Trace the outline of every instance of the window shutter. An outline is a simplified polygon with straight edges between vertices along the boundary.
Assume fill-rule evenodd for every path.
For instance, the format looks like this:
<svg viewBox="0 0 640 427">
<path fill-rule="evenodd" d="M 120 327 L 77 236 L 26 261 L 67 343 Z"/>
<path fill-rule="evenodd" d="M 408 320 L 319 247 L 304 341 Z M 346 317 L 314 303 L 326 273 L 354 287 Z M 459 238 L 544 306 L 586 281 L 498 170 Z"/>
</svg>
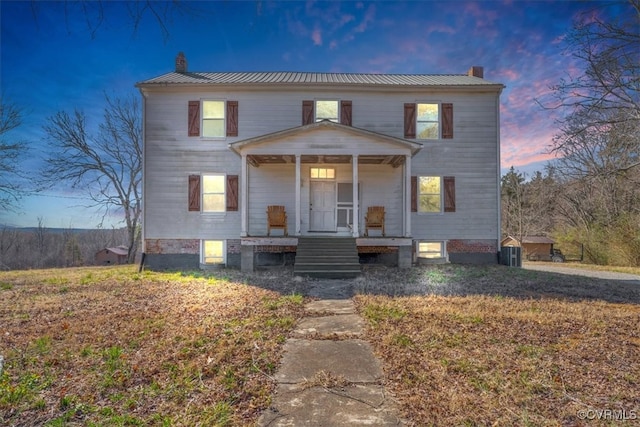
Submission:
<svg viewBox="0 0 640 427">
<path fill-rule="evenodd" d="M 226 131 L 228 137 L 234 137 L 238 136 L 238 101 L 227 101 L 226 124 Z"/>
<path fill-rule="evenodd" d="M 340 123 L 347 126 L 352 126 L 352 101 L 343 100 L 342 102 L 341 100 L 340 117 Z"/>
<path fill-rule="evenodd" d="M 455 177 L 448 176 L 443 177 L 444 189 L 444 212 L 456 212 L 455 189 Z"/>
<path fill-rule="evenodd" d="M 200 101 L 188 101 L 188 136 L 200 136 Z"/>
<path fill-rule="evenodd" d="M 417 108 L 415 103 L 404 103 L 404 137 L 408 139 L 416 139 L 416 112 Z"/>
<path fill-rule="evenodd" d="M 302 125 L 306 125 L 310 124 L 314 122 L 314 101 L 310 100 L 304 100 L 302 104 Z"/>
<path fill-rule="evenodd" d="M 227 175 L 226 192 L 226 211 L 238 211 L 238 175 Z"/>
<path fill-rule="evenodd" d="M 189 184 L 188 193 L 188 211 L 200 211 L 200 197 L 201 189 L 200 191 L 201 183 L 201 179 L 200 175 L 190 175 L 188 183 Z"/>
<path fill-rule="evenodd" d="M 417 212 L 418 210 L 418 193 L 417 176 L 411 176 L 411 212 Z"/>
<path fill-rule="evenodd" d="M 449 103 L 442 103 L 442 139 L 453 139 L 453 104 Z"/>
</svg>

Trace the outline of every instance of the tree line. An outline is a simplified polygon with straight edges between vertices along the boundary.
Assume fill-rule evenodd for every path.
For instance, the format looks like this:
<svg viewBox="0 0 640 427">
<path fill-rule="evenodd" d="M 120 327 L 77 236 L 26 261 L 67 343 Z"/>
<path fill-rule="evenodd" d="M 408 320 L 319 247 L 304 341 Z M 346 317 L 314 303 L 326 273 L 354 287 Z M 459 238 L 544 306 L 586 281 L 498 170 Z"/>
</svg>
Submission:
<svg viewBox="0 0 640 427">
<path fill-rule="evenodd" d="M 565 114 L 557 123 L 558 131 L 550 145 L 550 151 L 556 155 L 556 160 L 548 164 L 544 173 L 537 172 L 529 179 L 512 167 L 502 179 L 502 205 L 503 233 L 514 237 L 533 234 L 550 235 L 556 238 L 560 246 L 578 242 L 584 245 L 586 261 L 593 263 L 640 266 L 640 0 L 630 0 L 633 11 L 616 22 L 606 22 L 594 14 L 576 20 L 572 31 L 564 41 L 567 55 L 573 57 L 581 66 L 581 73 L 563 80 L 553 87 L 550 97 L 538 100 L 542 108 L 560 110 Z"/>
<path fill-rule="evenodd" d="M 74 267 L 95 264 L 95 254 L 104 248 L 118 246 L 127 240 L 127 228 L 82 230 L 68 229 L 55 229 L 44 227 L 42 220 L 37 227 L 27 228 L 15 228 L 4 226 L 0 227 L 0 270 L 9 270 L 39 268 Z"/>
</svg>

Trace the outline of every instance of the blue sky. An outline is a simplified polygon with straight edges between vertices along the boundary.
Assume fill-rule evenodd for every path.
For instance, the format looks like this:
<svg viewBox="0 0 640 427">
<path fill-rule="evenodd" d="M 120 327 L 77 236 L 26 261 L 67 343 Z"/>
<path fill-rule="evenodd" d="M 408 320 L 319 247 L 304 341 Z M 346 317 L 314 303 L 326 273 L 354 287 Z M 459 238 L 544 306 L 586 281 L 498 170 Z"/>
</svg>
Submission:
<svg viewBox="0 0 640 427">
<path fill-rule="evenodd" d="M 501 109 L 502 168 L 512 166 L 529 173 L 541 169 L 550 157 L 546 152 L 554 134 L 554 113 L 537 107 L 534 99 L 549 95 L 549 87 L 580 71 L 577 63 L 563 51 L 562 41 L 578 14 L 585 12 L 605 18 L 631 12 L 626 2 L 532 1 L 445 1 L 373 2 L 231 1 L 182 3 L 185 9 L 167 11 L 167 36 L 150 13 L 146 13 L 135 29 L 130 16 L 131 2 L 103 2 L 101 22 L 97 2 L 9 1 L 0 1 L 0 79 L 3 96 L 24 110 L 23 125 L 5 137 L 28 140 L 31 150 L 24 169 L 37 171 L 45 150 L 43 123 L 59 110 L 83 109 L 95 125 L 102 116 L 104 94 L 121 97 L 137 94 L 135 83 L 173 70 L 176 53 L 184 51 L 191 71 L 301 71 L 379 73 L 465 73 L 472 64 L 484 66 L 486 79 L 505 84 Z M 20 211 L 0 214 L 0 224 L 34 226 L 40 216 L 47 227 L 95 228 L 103 219 L 99 212 L 81 207 L 90 203 L 83 193 L 61 187 L 23 200 Z M 104 226 L 120 225 L 116 216 L 108 218 Z M 160 11 L 169 3 L 153 2 Z"/>
</svg>

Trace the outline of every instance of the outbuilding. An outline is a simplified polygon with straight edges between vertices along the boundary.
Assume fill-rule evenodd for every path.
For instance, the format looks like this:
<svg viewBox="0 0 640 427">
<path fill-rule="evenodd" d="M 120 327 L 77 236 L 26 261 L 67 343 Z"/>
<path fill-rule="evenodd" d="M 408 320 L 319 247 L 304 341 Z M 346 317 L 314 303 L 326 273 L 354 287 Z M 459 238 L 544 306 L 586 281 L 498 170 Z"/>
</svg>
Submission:
<svg viewBox="0 0 640 427">
<path fill-rule="evenodd" d="M 126 246 L 121 245 L 117 247 L 105 248 L 99 251 L 95 255 L 95 265 L 101 265 L 126 264 L 127 260 L 128 250 Z"/>
</svg>

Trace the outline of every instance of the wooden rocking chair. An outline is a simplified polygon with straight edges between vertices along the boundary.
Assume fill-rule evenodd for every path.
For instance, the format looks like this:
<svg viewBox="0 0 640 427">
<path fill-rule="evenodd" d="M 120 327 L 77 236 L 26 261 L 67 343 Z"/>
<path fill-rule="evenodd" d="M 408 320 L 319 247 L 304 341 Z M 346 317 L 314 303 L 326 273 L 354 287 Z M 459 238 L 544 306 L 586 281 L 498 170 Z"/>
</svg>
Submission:
<svg viewBox="0 0 640 427">
<path fill-rule="evenodd" d="M 270 236 L 271 230 L 272 228 L 279 229 L 283 229 L 284 236 L 288 236 L 287 219 L 286 211 L 284 206 L 275 205 L 271 205 L 267 207 L 267 214 L 268 236 Z"/>
<path fill-rule="evenodd" d="M 385 228 L 384 224 L 385 220 L 385 212 L 383 206 L 370 206 L 365 216 L 365 236 L 368 237 L 369 229 L 380 229 L 383 237 L 385 236 Z"/>
</svg>

